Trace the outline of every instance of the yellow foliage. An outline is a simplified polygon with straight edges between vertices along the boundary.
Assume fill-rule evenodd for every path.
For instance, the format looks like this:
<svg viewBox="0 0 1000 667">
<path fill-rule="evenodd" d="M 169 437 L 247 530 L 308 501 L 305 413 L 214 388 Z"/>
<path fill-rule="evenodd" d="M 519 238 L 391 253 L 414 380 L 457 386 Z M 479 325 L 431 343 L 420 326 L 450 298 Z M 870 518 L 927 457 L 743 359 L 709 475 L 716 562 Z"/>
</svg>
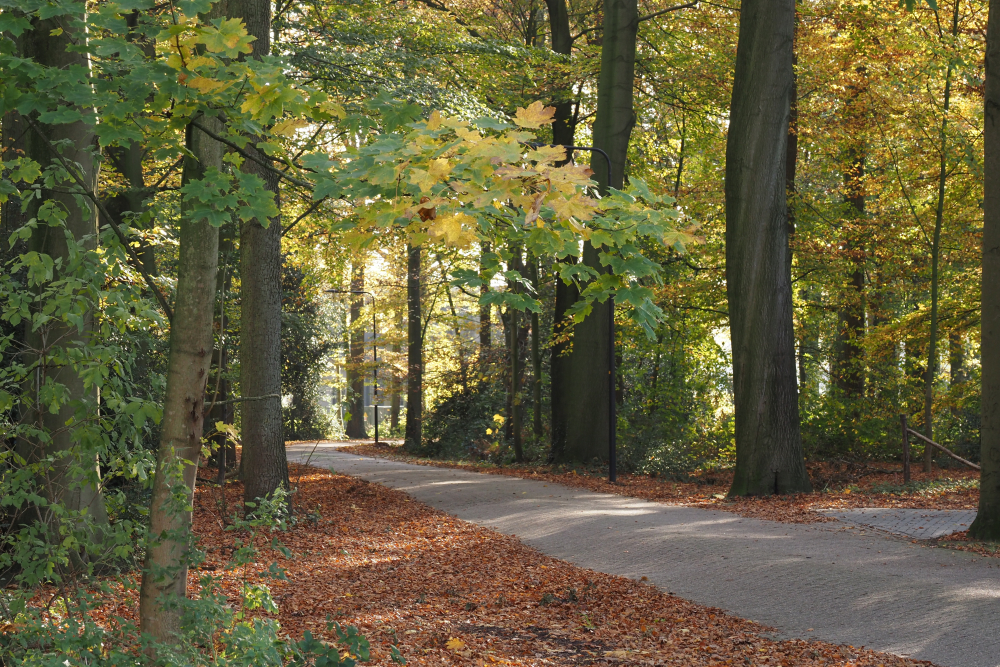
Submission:
<svg viewBox="0 0 1000 667">
<path fill-rule="evenodd" d="M 514 121 L 519 127 L 534 129 L 539 128 L 543 125 L 553 122 L 554 119 L 555 107 L 544 107 L 540 101 L 535 101 L 526 108 L 517 108 Z"/>
</svg>

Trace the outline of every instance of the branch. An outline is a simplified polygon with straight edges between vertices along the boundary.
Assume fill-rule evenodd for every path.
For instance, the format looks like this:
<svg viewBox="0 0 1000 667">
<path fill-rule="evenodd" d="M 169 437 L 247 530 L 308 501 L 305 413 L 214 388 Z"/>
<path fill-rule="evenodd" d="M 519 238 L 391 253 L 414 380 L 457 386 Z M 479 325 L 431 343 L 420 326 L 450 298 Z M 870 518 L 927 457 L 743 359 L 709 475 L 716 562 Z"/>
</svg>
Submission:
<svg viewBox="0 0 1000 667">
<path fill-rule="evenodd" d="M 638 22 L 643 22 L 667 13 L 687 8 L 696 7 L 698 4 L 699 0 L 692 0 L 694 1 L 684 4 L 670 7 L 660 10 L 639 18 Z"/>
<path fill-rule="evenodd" d="M 190 124 L 217 141 L 227 146 L 238 153 L 245 158 L 276 174 L 280 177 L 295 185 L 311 190 L 315 187 L 311 184 L 298 178 L 289 175 L 284 171 L 276 168 L 250 153 L 241 148 L 235 143 L 209 130 L 193 119 Z"/>
<path fill-rule="evenodd" d="M 158 287 L 144 268 L 142 262 L 131 247 L 129 241 L 101 200 L 86 185 L 81 177 L 66 162 L 63 158 L 51 145 L 49 140 L 32 118 L 26 115 L 23 117 L 40 137 L 48 150 L 70 175 L 81 189 L 86 197 L 93 201 L 118 237 L 130 258 L 134 262 L 133 266 L 141 273 L 167 317 L 168 321 L 172 322 L 173 312 L 166 299 Z"/>
<path fill-rule="evenodd" d="M 469 35 L 477 39 L 481 39 L 482 35 L 474 28 L 451 10 L 446 7 L 442 2 L 437 2 L 434 0 L 416 0 L 426 6 L 437 11 L 443 12 L 451 16 L 456 23 L 466 29 Z"/>
</svg>

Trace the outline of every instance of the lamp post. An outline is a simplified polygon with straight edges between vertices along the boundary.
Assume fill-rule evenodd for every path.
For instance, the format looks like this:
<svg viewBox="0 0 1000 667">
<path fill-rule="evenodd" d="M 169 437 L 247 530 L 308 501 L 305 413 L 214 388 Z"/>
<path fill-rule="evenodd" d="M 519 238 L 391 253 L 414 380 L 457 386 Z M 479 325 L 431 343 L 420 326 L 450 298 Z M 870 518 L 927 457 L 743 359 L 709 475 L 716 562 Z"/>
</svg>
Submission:
<svg viewBox="0 0 1000 667">
<path fill-rule="evenodd" d="M 374 422 L 375 444 L 379 444 L 378 419 L 378 413 L 377 390 L 378 390 L 377 379 L 377 317 L 375 305 L 376 300 L 374 295 L 370 292 L 361 290 L 326 290 L 327 293 L 336 294 L 360 294 L 370 296 L 373 306 L 373 362 L 374 366 L 373 373 L 373 393 L 372 400 L 373 404 Z"/>
<path fill-rule="evenodd" d="M 608 374 L 609 444 L 609 482 L 616 482 L 616 400 L 615 387 L 616 371 L 615 346 L 614 298 L 610 295 L 608 299 L 609 307 L 608 323 L 609 328 L 608 351 Z M 610 156 L 602 148 L 568 145 L 546 144 L 551 147 L 561 147 L 569 151 L 584 150 L 603 155 L 607 163 L 607 177 L 610 182 L 612 164 Z M 540 143 L 527 143 L 534 148 L 545 145 Z"/>
</svg>

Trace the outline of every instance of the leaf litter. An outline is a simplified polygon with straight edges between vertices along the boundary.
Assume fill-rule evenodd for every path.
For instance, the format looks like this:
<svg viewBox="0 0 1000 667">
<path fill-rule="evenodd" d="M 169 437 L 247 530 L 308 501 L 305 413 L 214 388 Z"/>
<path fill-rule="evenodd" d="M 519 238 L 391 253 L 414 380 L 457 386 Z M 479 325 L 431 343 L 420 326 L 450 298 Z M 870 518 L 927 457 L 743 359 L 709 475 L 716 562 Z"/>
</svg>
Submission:
<svg viewBox="0 0 1000 667">
<path fill-rule="evenodd" d="M 768 637 L 771 628 L 666 594 L 647 583 L 595 572 L 546 556 L 510 536 L 469 524 L 411 499 L 401 492 L 322 469 L 291 464 L 294 520 L 286 531 L 273 535 L 293 553 L 289 560 L 275 552 L 248 568 L 227 571 L 225 562 L 233 543 L 234 532 L 224 530 L 226 520 L 221 508 L 239 508 L 243 485 L 231 482 L 223 490 L 205 485 L 196 490 L 193 524 L 208 558 L 201 567 L 219 577 L 232 601 L 245 583 L 268 583 L 278 604 L 282 630 L 297 638 L 306 630 L 325 638 L 327 618 L 356 626 L 371 640 L 373 664 L 392 665 L 391 646 L 397 646 L 410 665 L 819 665 L 900 667 L 931 664 L 858 648 L 800 639 L 777 641 Z M 287 581 L 269 580 L 265 574 L 272 559 L 287 572 Z M 116 601 L 120 612 L 129 613 L 128 601 Z M 199 587 L 192 583 L 189 593 L 196 596 Z"/>
</svg>

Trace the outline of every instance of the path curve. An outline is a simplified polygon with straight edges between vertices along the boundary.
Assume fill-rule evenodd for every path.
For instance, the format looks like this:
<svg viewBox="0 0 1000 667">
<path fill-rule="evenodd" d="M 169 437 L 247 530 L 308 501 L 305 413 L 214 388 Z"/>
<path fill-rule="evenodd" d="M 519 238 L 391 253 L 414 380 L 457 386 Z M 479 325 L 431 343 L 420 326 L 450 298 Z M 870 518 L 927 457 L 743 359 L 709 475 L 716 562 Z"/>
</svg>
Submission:
<svg viewBox="0 0 1000 667">
<path fill-rule="evenodd" d="M 363 457 L 338 451 L 335 444 L 289 446 L 289 460 L 317 465 L 401 490 L 418 500 L 470 522 L 516 536 L 542 552 L 594 570 L 634 578 L 645 576 L 662 590 L 775 627 L 781 637 L 810 638 L 886 651 L 951 667 L 1000 667 L 1000 560 L 929 547 L 835 523 L 800 525 L 748 519 L 731 513 L 661 504 L 538 481 Z"/>
</svg>

